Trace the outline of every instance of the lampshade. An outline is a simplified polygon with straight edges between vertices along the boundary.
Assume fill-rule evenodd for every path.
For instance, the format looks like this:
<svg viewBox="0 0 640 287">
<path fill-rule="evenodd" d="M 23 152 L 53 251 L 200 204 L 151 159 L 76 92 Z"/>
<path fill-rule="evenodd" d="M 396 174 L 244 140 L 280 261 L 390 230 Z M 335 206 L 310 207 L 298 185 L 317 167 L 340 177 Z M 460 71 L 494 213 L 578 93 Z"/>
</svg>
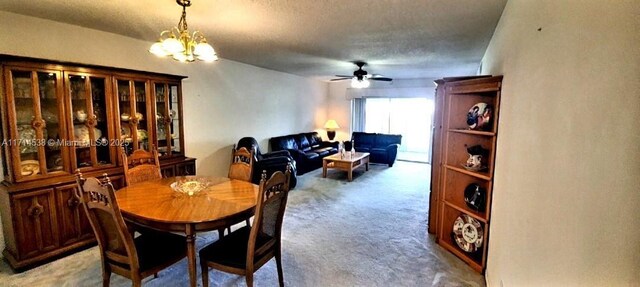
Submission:
<svg viewBox="0 0 640 287">
<path fill-rule="evenodd" d="M 336 121 L 331 119 L 326 122 L 324 128 L 329 130 L 333 130 L 338 129 L 340 128 Z"/>
</svg>

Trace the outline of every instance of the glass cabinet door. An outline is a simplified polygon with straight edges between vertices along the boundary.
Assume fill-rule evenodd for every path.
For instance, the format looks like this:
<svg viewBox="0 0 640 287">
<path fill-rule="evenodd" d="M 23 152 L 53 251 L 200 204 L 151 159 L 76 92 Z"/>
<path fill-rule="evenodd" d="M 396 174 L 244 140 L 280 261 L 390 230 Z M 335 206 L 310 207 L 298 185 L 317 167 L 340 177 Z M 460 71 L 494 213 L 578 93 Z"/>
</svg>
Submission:
<svg viewBox="0 0 640 287">
<path fill-rule="evenodd" d="M 113 134 L 112 127 L 108 124 L 109 114 L 110 99 L 107 98 L 108 80 L 107 76 L 83 74 L 67 73 L 67 90 L 71 102 L 70 109 L 70 120 L 73 124 L 73 131 L 72 160 L 74 168 L 97 167 L 102 167 L 113 166 L 115 162 L 114 144 L 119 142 L 111 139 L 109 135 Z"/>
<path fill-rule="evenodd" d="M 148 120 L 156 117 L 151 114 L 151 109 L 149 105 L 147 87 L 146 81 L 117 79 L 116 81 L 118 98 L 118 103 L 120 123 L 120 140 L 128 155 L 135 149 L 142 149 L 149 150 L 149 131 L 152 126 L 152 121 Z"/>
<path fill-rule="evenodd" d="M 157 139 L 156 144 L 160 156 L 173 156 L 182 154 L 182 148 L 180 131 L 179 100 L 179 94 L 178 96 L 179 87 L 177 84 L 167 83 L 154 83 L 154 87 L 156 119 L 156 135 Z"/>
<path fill-rule="evenodd" d="M 9 68 L 6 80 L 13 89 L 9 89 L 8 100 L 12 102 L 15 109 L 9 112 L 9 117 L 12 124 L 11 131 L 11 139 L 5 139 L 12 147 L 12 153 L 20 160 L 15 160 L 13 167 L 15 177 L 19 180 L 59 173 L 69 171 L 66 148 L 60 141 L 67 138 L 64 116 L 64 100 L 61 75 L 61 71 L 33 70 L 18 68 Z"/>
<path fill-rule="evenodd" d="M 183 155 L 181 127 L 182 127 L 182 110 L 180 106 L 180 97 L 181 97 L 179 85 L 173 84 L 169 84 L 169 112 L 171 120 L 170 124 L 171 152 L 172 155 Z"/>
</svg>

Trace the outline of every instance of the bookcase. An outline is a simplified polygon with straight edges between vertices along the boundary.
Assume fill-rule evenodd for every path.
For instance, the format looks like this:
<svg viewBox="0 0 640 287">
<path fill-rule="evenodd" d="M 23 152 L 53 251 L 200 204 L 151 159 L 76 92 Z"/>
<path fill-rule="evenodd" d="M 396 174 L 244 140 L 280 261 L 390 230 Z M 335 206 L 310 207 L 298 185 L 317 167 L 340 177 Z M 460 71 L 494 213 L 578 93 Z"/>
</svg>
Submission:
<svg viewBox="0 0 640 287">
<path fill-rule="evenodd" d="M 453 253 L 477 271 L 483 273 L 485 269 L 491 217 L 491 206 L 500 103 L 502 76 L 477 76 L 473 77 L 445 78 L 436 81 L 436 107 L 433 155 L 432 181 L 430 203 L 429 232 L 434 233 L 438 244 Z M 469 160 L 472 154 L 477 155 L 473 158 L 480 161 Z"/>
</svg>

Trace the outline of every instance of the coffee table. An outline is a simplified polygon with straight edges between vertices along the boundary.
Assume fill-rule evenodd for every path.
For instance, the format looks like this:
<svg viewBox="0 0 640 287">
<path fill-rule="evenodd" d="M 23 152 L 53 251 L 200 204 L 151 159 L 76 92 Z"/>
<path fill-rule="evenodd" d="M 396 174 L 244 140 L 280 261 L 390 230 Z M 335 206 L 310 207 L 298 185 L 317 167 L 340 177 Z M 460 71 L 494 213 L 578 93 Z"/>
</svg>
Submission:
<svg viewBox="0 0 640 287">
<path fill-rule="evenodd" d="M 369 153 L 363 152 L 356 152 L 353 154 L 346 152 L 343 158 L 340 153 L 323 158 L 323 178 L 326 178 L 327 174 L 327 169 L 332 168 L 347 171 L 348 173 L 348 180 L 352 182 L 353 176 L 353 170 L 365 164 L 365 170 L 368 171 L 369 165 Z"/>
</svg>

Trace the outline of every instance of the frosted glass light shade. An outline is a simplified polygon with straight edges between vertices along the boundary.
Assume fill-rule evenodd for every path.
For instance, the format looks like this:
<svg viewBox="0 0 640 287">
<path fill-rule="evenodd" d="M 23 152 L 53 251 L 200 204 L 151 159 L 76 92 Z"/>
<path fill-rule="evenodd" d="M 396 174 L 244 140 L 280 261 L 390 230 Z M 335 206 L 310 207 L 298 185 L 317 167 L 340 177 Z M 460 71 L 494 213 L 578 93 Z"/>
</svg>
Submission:
<svg viewBox="0 0 640 287">
<path fill-rule="evenodd" d="M 162 45 L 163 49 L 167 52 L 173 54 L 180 53 L 178 52 L 182 52 L 186 49 L 185 48 L 180 41 L 173 37 L 171 37 L 164 40 L 163 39 Z"/>
<path fill-rule="evenodd" d="M 160 57 L 164 57 L 170 55 L 170 53 L 168 53 L 165 51 L 161 42 L 156 42 L 150 47 L 149 52 L 155 55 Z"/>
<path fill-rule="evenodd" d="M 215 51 L 211 45 L 205 42 L 201 42 L 196 45 L 194 49 L 194 54 L 197 56 L 202 56 L 206 58 L 209 58 L 215 55 Z"/>
</svg>

